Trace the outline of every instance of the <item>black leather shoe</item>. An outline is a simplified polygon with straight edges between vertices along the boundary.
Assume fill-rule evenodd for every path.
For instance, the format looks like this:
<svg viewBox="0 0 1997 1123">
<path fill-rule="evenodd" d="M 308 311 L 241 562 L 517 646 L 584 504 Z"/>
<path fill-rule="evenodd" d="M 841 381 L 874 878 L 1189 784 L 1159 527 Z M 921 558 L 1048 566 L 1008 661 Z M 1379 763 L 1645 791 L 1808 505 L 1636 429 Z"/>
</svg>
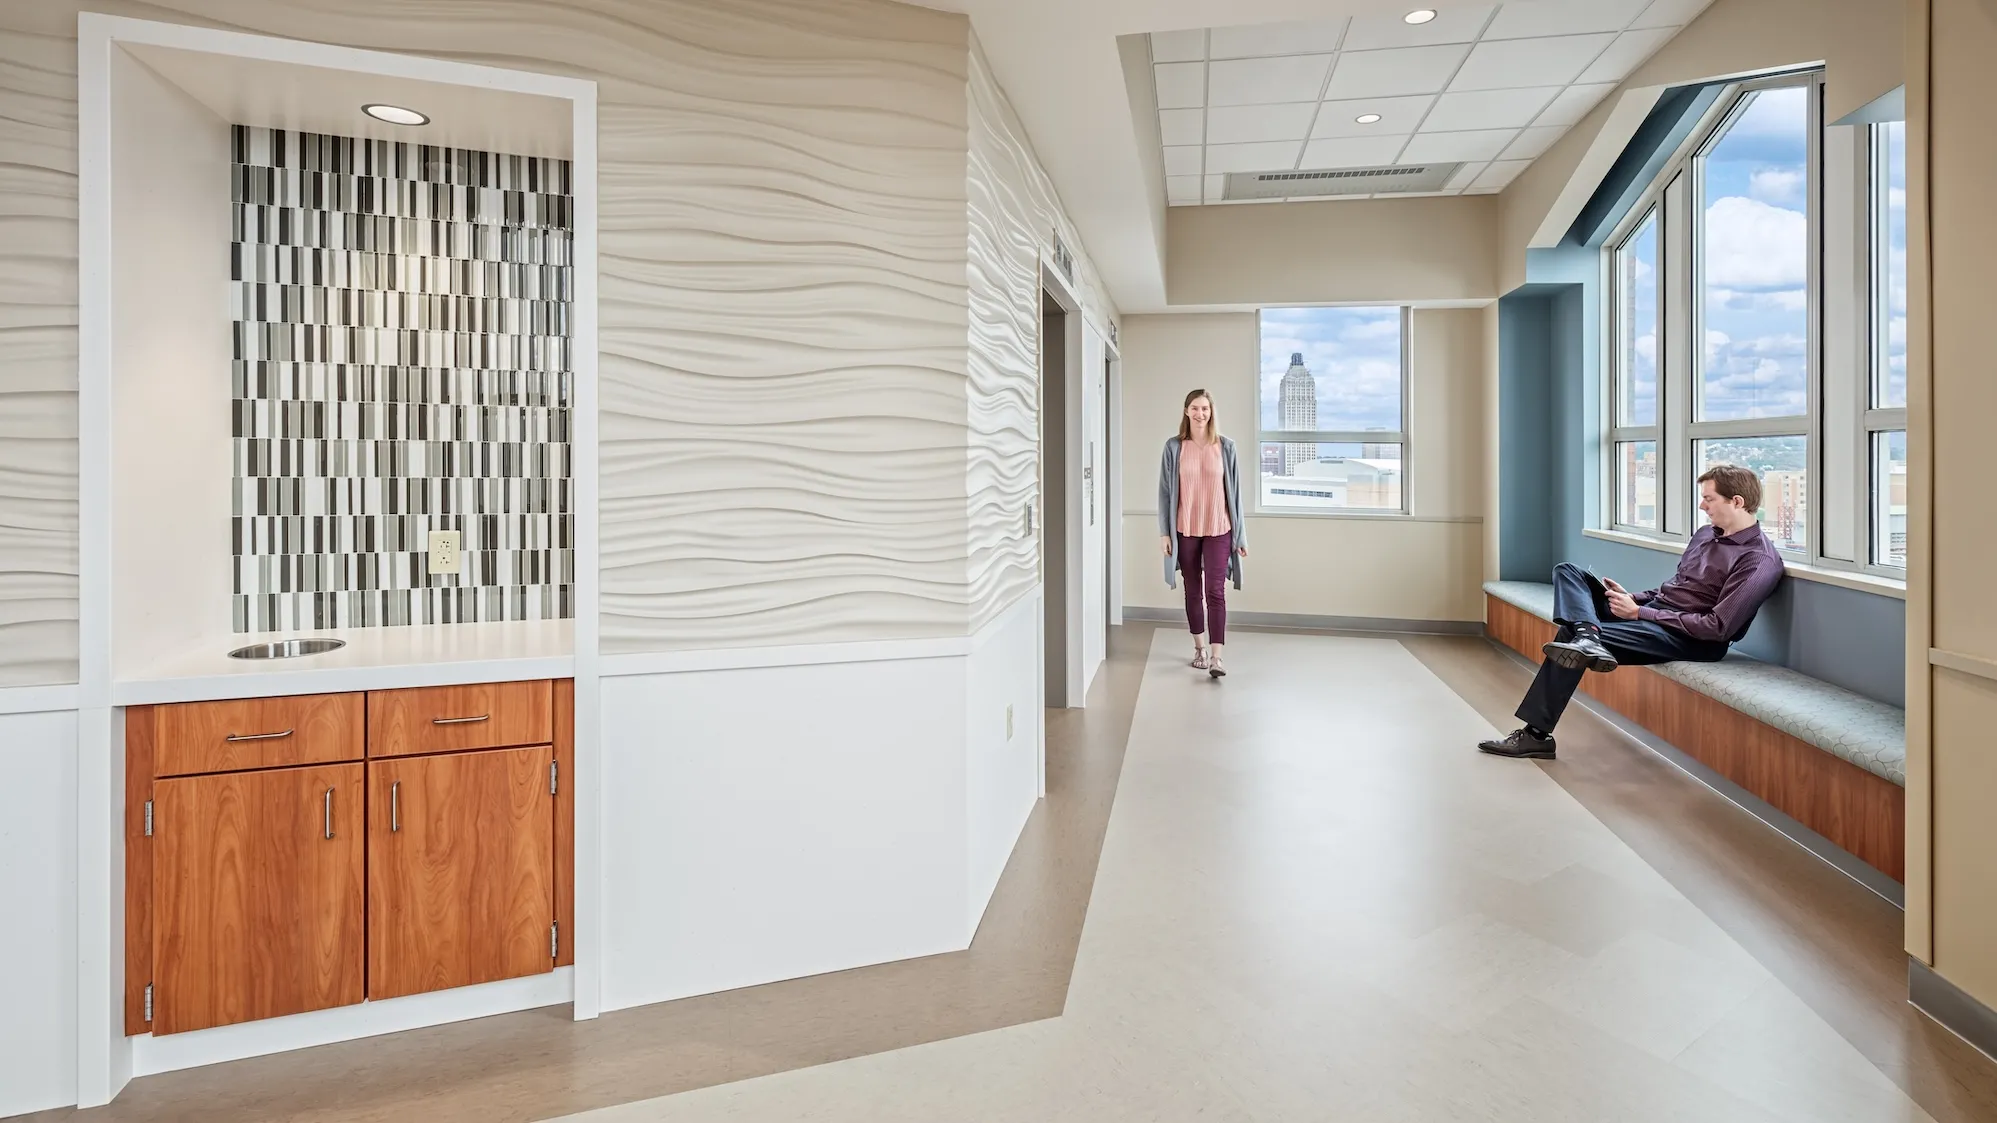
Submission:
<svg viewBox="0 0 1997 1123">
<path fill-rule="evenodd" d="M 1488 754 L 1521 759 L 1556 759 L 1556 742 L 1552 736 L 1537 737 L 1523 727 L 1500 739 L 1483 741 L 1478 746 L 1480 751 Z"/>
<path fill-rule="evenodd" d="M 1572 670 L 1592 670 L 1602 674 L 1617 670 L 1618 663 L 1614 656 L 1596 636 L 1589 634 L 1580 634 L 1570 641 L 1548 641 L 1542 648 L 1544 656 L 1557 665 Z"/>
</svg>

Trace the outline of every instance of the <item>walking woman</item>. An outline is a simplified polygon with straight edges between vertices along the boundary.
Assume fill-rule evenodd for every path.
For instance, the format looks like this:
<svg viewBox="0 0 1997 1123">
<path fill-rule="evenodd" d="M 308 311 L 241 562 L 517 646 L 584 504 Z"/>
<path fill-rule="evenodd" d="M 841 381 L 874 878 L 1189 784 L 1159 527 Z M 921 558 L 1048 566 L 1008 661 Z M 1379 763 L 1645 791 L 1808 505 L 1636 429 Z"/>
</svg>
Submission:
<svg viewBox="0 0 1997 1123">
<path fill-rule="evenodd" d="M 1241 560 L 1247 556 L 1234 442 L 1220 435 L 1211 398 L 1204 390 L 1193 390 L 1185 400 L 1178 434 L 1165 443 L 1158 486 L 1159 519 L 1166 584 L 1171 588 L 1183 573 L 1186 613 L 1194 645 L 1192 665 L 1217 679 L 1227 674 L 1223 656 L 1226 626 L 1225 586 L 1230 579 L 1237 591 L 1241 588 Z"/>
</svg>

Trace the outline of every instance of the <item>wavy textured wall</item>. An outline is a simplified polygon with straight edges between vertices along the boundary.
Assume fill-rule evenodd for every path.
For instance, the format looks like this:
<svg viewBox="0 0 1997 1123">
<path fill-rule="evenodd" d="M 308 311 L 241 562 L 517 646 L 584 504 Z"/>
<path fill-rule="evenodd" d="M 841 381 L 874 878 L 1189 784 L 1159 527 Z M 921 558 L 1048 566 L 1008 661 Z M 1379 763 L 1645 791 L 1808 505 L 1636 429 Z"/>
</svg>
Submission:
<svg viewBox="0 0 1997 1123">
<path fill-rule="evenodd" d="M 34 34 L 12 27 L 28 4 L 0 8 L 0 686 L 76 682 L 78 578 L 77 518 L 77 194 L 75 52 L 73 33 Z"/>
<path fill-rule="evenodd" d="M 971 74 L 965 18 L 876 0 L 474 0 L 435 6 L 396 0 L 176 0 L 157 4 L 91 2 L 90 9 L 586 77 L 599 81 L 603 646 L 610 652 L 960 634 L 966 629 L 966 93 Z M 0 670 L 0 685 L 76 680 L 76 0 L 0 5 Z"/>
<path fill-rule="evenodd" d="M 1036 586 L 1038 579 L 1037 543 L 1023 536 L 1025 512 L 1037 497 L 1038 415 L 1039 264 L 1044 254 L 1050 262 L 1054 230 L 1075 256 L 1075 285 L 1086 319 L 1100 327 L 1113 315 L 1100 280 L 1009 102 L 995 80 L 974 35 L 970 59 L 968 190 L 970 215 L 968 412 L 969 624 L 975 632 Z"/>
</svg>

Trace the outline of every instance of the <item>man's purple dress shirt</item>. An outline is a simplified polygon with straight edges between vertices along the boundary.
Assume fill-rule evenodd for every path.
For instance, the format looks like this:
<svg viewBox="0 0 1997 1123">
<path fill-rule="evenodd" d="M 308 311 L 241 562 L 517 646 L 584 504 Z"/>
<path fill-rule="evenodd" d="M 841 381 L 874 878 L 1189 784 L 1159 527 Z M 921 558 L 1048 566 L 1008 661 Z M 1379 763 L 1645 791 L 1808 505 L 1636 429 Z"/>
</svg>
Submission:
<svg viewBox="0 0 1997 1123">
<path fill-rule="evenodd" d="M 1652 621 L 1695 639 L 1724 642 L 1736 641 L 1746 632 L 1761 604 L 1770 596 L 1784 575 L 1783 560 L 1757 524 L 1723 537 L 1710 523 L 1694 534 L 1672 579 L 1659 588 L 1633 595 L 1639 607 L 1639 619 Z"/>
</svg>

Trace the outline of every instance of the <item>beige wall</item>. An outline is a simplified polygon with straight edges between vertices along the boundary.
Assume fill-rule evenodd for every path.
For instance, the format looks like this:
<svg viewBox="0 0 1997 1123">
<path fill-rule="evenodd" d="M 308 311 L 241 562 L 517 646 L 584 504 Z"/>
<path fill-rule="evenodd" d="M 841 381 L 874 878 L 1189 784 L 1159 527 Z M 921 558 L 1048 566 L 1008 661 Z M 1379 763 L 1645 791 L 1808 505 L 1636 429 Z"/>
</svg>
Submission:
<svg viewBox="0 0 1997 1123">
<path fill-rule="evenodd" d="M 1114 315 L 1003 94 L 974 54 L 966 17 L 882 0 L 515 0 L 413 9 L 402 0 L 90 0 L 91 10 L 558 73 L 599 83 L 603 646 L 608 653 L 963 634 L 1033 584 L 1032 544 L 1006 541 L 998 513 L 1031 497 L 1037 350 L 1016 337 L 1038 322 L 1032 268 L 1058 225 L 1076 256 L 1092 319 Z M 77 681 L 77 173 L 75 20 L 82 0 L 0 5 L 0 464 L 0 686 Z"/>
<path fill-rule="evenodd" d="M 1525 251 L 1551 211 L 1560 215 L 1556 228 L 1569 224 L 1615 153 L 1592 163 L 1593 173 L 1557 212 L 1555 207 L 1624 93 L 1788 66 L 1826 65 L 1826 117 L 1834 121 L 1902 84 L 1903 10 L 1901 0 L 1716 0 L 1705 12 L 1663 47 L 1499 196 L 1502 215 L 1500 292 L 1508 292 L 1525 282 Z M 1625 131 L 1608 138 L 1617 152 L 1628 139 Z"/>
<path fill-rule="evenodd" d="M 1497 277 L 1496 196 L 1460 196 L 1431 198 L 1169 208 L 1167 220 L 1167 296 L 1172 305 L 1199 305 L 1480 300 L 1495 298 Z"/>
<path fill-rule="evenodd" d="M 1482 613 L 1486 347 L 1484 309 L 1418 309 L 1412 326 L 1408 488 L 1414 515 L 1406 519 L 1251 514 L 1243 591 L 1230 594 L 1230 605 L 1241 611 L 1302 615 L 1418 620 L 1480 620 Z M 1255 313 L 1128 316 L 1123 323 L 1124 540 L 1126 605 L 1175 609 L 1182 602 L 1163 582 L 1158 542 L 1156 488 L 1162 442 L 1175 431 L 1184 393 L 1205 386 L 1214 397 L 1223 432 L 1238 441 L 1246 503 L 1260 457 L 1254 445 L 1259 340 Z"/>
<path fill-rule="evenodd" d="M 1910 863 L 1910 874 L 1931 873 L 1931 918 L 1912 915 L 1922 895 L 1909 883 L 1910 936 L 1932 919 L 1932 964 L 1940 974 L 1987 1005 L 1997 1009 L 1997 831 L 1989 810 L 1997 804 L 1997 754 L 1990 745 L 1997 718 L 1997 606 L 1990 596 L 1990 558 L 1997 545 L 1997 512 L 1987 500 L 1989 423 L 1997 414 L 1997 381 L 1990 378 L 1989 262 L 1997 257 L 1997 219 L 1990 207 L 1991 184 L 1997 183 L 1997 135 L 1990 130 L 1989 108 L 1997 102 L 1997 10 L 1986 0 L 1932 0 L 1932 39 L 1911 44 L 1914 58 L 1929 57 L 1926 106 L 1916 82 L 1910 82 L 1910 129 L 1917 143 L 1923 117 L 1927 123 L 1925 200 L 1920 177 L 1910 177 L 1911 368 L 1910 393 L 1916 508 L 1931 502 L 1932 517 L 1917 520 L 1911 545 L 1917 563 L 1908 606 L 1910 654 L 1935 648 L 1963 669 L 1918 667 L 1909 684 L 1910 719 L 1931 699 L 1931 750 L 1918 739 L 1926 723 L 1910 720 L 1910 798 L 1927 797 L 1928 809 L 1910 807 L 1910 833 L 1932 825 L 1931 862 Z M 1931 471 L 1920 447 L 1924 428 L 1931 432 Z M 1931 342 L 1921 330 L 1923 305 L 1931 312 Z M 1923 536 L 1931 543 L 1927 566 L 1919 564 Z M 1909 851 L 1925 850 L 1928 839 L 1915 834 Z"/>
</svg>

